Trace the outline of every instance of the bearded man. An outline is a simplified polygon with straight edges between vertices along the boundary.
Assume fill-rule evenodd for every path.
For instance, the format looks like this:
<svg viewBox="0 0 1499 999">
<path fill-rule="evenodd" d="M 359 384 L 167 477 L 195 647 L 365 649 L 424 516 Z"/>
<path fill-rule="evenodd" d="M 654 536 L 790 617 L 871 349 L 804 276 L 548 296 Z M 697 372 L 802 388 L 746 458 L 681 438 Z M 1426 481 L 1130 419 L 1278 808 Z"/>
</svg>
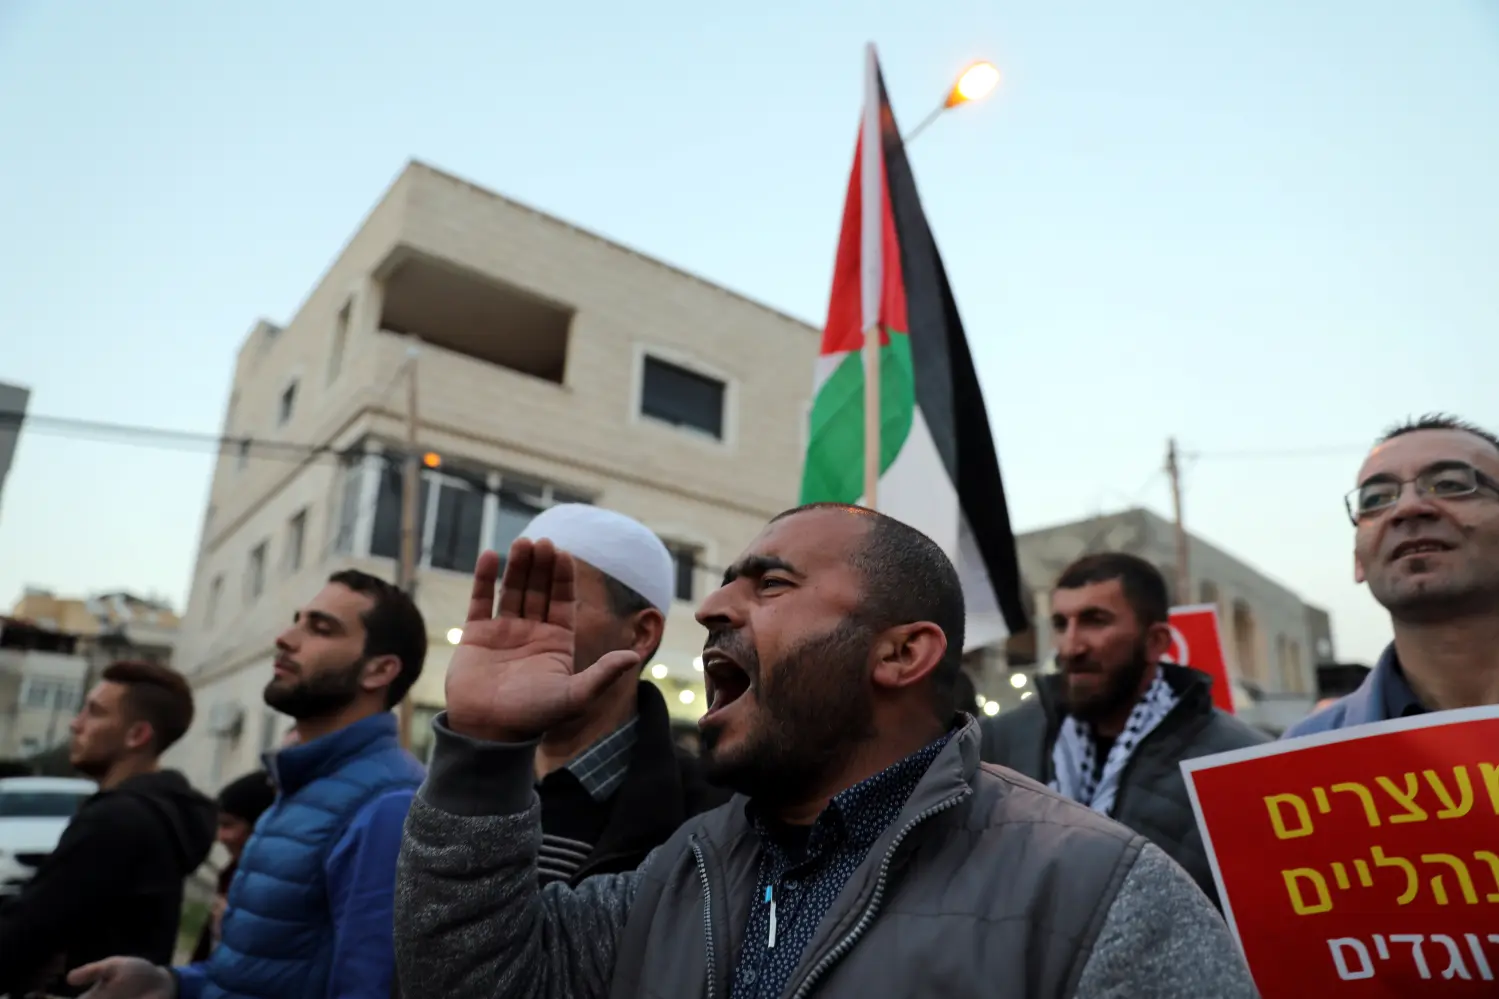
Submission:
<svg viewBox="0 0 1499 999">
<path fill-rule="evenodd" d="M 547 537 L 513 544 L 495 602 L 499 559 L 492 551 L 479 558 L 467 624 L 446 676 L 447 711 L 436 719 L 431 773 L 412 806 L 399 874 L 396 916 L 397 969 L 402 994 L 461 999 L 779 999 L 941 996 L 945 999 L 1251 998 L 1255 987 L 1224 923 L 1182 869 L 1139 835 L 1014 773 L 980 765 L 978 724 L 956 704 L 966 614 L 958 572 L 938 545 L 912 528 L 869 509 L 815 504 L 776 517 L 735 561 L 696 615 L 708 634 L 703 656 L 709 707 L 700 721 L 703 766 L 710 779 L 739 793 L 728 803 L 690 819 L 635 870 L 599 874 L 572 885 L 537 878 L 544 823 L 532 769 L 536 744 L 640 667 L 638 652 L 620 649 L 583 664 L 576 562 Z"/>
<path fill-rule="evenodd" d="M 1038 677 L 1037 695 L 1016 709 L 984 721 L 983 759 L 1018 771 L 1146 836 L 1186 869 L 1209 897 L 1217 902 L 1216 887 L 1179 764 L 1184 760 L 1268 742 L 1269 736 L 1214 707 L 1210 678 L 1203 672 L 1161 661 L 1172 645 L 1167 584 L 1158 569 L 1145 560 L 1124 553 L 1100 553 L 1081 558 L 1063 571 L 1051 595 L 1051 625 L 1056 643 L 1058 673 Z"/>
<path fill-rule="evenodd" d="M 417 760 L 399 746 L 394 709 L 419 677 L 427 649 L 425 621 L 407 593 L 378 578 L 354 569 L 337 572 L 277 639 L 273 675 L 263 694 L 267 705 L 295 719 L 296 742 L 264 758 L 278 794 L 243 850 L 222 917 L 220 944 L 203 963 L 170 969 L 134 958 L 115 957 L 75 970 L 68 979 L 75 985 L 92 985 L 91 999 L 218 999 L 229 996 L 262 999 L 390 999 L 393 981 L 392 908 L 396 868 L 406 814 L 425 772 Z"/>
</svg>

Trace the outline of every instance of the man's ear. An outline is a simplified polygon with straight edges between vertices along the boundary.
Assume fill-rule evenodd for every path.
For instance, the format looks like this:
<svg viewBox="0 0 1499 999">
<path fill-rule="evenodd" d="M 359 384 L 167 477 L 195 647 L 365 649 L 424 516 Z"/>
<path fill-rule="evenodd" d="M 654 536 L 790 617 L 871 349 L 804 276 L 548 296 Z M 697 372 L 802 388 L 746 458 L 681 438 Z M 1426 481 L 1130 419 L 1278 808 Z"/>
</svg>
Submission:
<svg viewBox="0 0 1499 999">
<path fill-rule="evenodd" d="M 664 635 L 665 617 L 658 609 L 651 607 L 636 613 L 631 623 L 630 649 L 641 657 L 642 666 L 647 665 L 644 660 L 659 648 Z M 578 664 L 581 669 L 590 664 Z"/>
<path fill-rule="evenodd" d="M 360 681 L 361 688 L 366 691 L 373 691 L 390 686 L 400 674 L 401 666 L 399 658 L 392 654 L 371 657 L 365 664 Z"/>
<path fill-rule="evenodd" d="M 1173 638 L 1169 623 L 1157 623 L 1150 626 L 1145 637 L 1145 648 L 1149 662 L 1157 663 L 1165 659 L 1173 644 Z"/>
<path fill-rule="evenodd" d="M 940 663 L 947 652 L 947 637 L 940 627 L 931 622 L 918 622 L 886 630 L 874 643 L 871 678 L 876 686 L 889 690 L 898 690 L 925 680 Z"/>
<path fill-rule="evenodd" d="M 154 729 L 150 723 L 142 720 L 131 723 L 126 730 L 124 742 L 127 750 L 135 751 L 149 747 L 154 737 Z"/>
</svg>

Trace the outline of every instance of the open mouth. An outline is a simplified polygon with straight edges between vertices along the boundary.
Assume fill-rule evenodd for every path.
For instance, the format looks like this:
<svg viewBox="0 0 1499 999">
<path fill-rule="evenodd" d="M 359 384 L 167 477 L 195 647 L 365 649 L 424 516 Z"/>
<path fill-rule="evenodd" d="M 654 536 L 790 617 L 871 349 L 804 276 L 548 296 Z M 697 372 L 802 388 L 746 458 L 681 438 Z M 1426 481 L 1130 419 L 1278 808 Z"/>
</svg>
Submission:
<svg viewBox="0 0 1499 999">
<path fill-rule="evenodd" d="M 707 649 L 703 654 L 704 681 L 709 707 L 703 719 L 711 717 L 726 709 L 745 694 L 750 689 L 750 679 L 746 671 L 719 649 Z"/>
<path fill-rule="evenodd" d="M 1421 539 L 1402 542 L 1395 547 L 1391 555 L 1391 560 L 1395 561 L 1408 556 L 1426 555 L 1451 550 L 1452 546 L 1443 542 L 1426 539 Z"/>
</svg>

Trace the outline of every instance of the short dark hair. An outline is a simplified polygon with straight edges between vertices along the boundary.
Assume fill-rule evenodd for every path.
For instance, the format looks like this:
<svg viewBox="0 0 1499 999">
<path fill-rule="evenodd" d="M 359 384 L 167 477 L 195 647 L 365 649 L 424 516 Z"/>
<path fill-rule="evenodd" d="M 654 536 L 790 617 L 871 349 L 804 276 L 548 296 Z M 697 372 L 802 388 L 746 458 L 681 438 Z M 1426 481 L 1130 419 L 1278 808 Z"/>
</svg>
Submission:
<svg viewBox="0 0 1499 999">
<path fill-rule="evenodd" d="M 337 584 L 372 598 L 373 606 L 360 617 L 367 631 L 363 654 L 367 658 L 393 654 L 400 661 L 400 671 L 387 688 L 386 707 L 393 708 L 404 699 L 421 674 L 428 645 L 425 621 L 410 595 L 394 585 L 373 575 L 354 569 L 346 569 L 333 573 L 327 581 L 331 584 Z"/>
<path fill-rule="evenodd" d="M 124 660 L 112 663 L 102 671 L 101 680 L 122 685 L 125 689 L 122 699 L 123 709 L 129 720 L 148 723 L 152 730 L 152 751 L 158 757 L 179 740 L 191 726 L 195 710 L 191 687 L 183 675 L 168 667 L 145 661 Z"/>
<path fill-rule="evenodd" d="M 602 580 L 611 613 L 617 618 L 623 620 L 643 611 L 654 608 L 654 604 L 635 590 L 599 569 L 598 574 Z M 660 645 L 650 651 L 642 661 L 642 668 L 655 657 Z"/>
<path fill-rule="evenodd" d="M 1382 444 L 1399 437 L 1415 432 L 1436 430 L 1462 432 L 1478 437 L 1499 451 L 1499 437 L 1475 424 L 1455 416 L 1441 413 L 1429 413 L 1419 417 L 1409 418 L 1403 422 L 1392 426 L 1383 433 L 1376 444 Z"/>
<path fill-rule="evenodd" d="M 1078 589 L 1088 585 L 1119 580 L 1126 600 L 1142 625 L 1147 626 L 1168 622 L 1170 600 L 1166 580 L 1159 569 L 1144 559 L 1123 552 L 1106 552 L 1082 556 L 1063 570 L 1056 582 L 1055 589 Z"/>
<path fill-rule="evenodd" d="M 956 712 L 965 633 L 965 605 L 960 578 L 954 565 L 940 546 L 922 532 L 892 517 L 864 507 L 835 503 L 812 503 L 791 509 L 775 517 L 772 523 L 799 513 L 816 510 L 840 510 L 863 517 L 867 530 L 852 561 L 861 574 L 864 594 L 860 613 L 865 622 L 877 630 L 920 621 L 933 622 L 944 632 L 948 643 L 946 652 L 931 676 L 935 710 L 944 723 Z"/>
</svg>

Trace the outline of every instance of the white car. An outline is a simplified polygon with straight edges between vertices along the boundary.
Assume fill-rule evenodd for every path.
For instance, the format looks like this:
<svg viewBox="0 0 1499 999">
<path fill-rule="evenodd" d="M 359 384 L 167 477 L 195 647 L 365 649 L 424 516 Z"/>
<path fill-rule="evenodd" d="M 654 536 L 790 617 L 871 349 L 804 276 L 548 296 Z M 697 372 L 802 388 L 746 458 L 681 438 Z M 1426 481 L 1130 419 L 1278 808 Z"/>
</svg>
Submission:
<svg viewBox="0 0 1499 999">
<path fill-rule="evenodd" d="M 18 894 L 40 864 L 55 848 L 66 827 L 83 801 L 97 792 L 95 782 L 82 779 L 35 777 L 0 778 L 0 900 Z"/>
</svg>

